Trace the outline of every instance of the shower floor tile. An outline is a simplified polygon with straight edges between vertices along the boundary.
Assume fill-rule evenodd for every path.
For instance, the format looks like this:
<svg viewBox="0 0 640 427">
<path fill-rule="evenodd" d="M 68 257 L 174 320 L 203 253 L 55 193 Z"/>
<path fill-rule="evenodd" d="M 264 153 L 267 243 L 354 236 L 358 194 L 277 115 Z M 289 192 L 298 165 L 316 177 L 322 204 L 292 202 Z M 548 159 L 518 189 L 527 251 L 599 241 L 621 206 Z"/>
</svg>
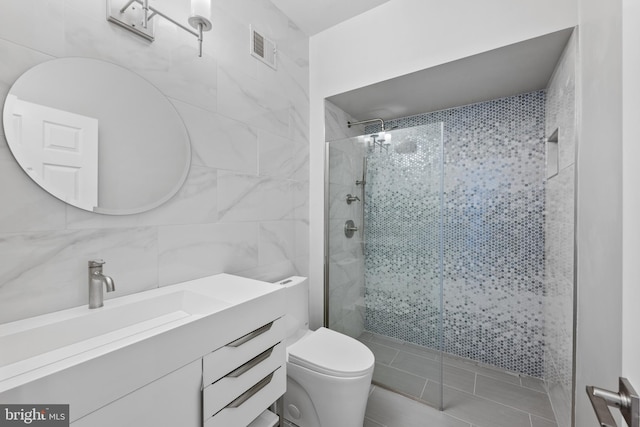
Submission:
<svg viewBox="0 0 640 427">
<path fill-rule="evenodd" d="M 471 424 L 416 401 L 380 387 L 374 387 L 370 395 L 365 415 L 364 427 L 423 427 L 427 426 L 432 427 L 471 427 Z"/>
<path fill-rule="evenodd" d="M 492 400 L 511 407 L 516 408 L 534 415 L 548 419 L 554 419 L 553 411 L 547 394 L 512 384 L 506 383 L 480 375 L 477 375 L 475 394 L 486 399 Z"/>
<path fill-rule="evenodd" d="M 374 373 L 374 384 L 367 408 L 365 427 L 404 427 L 416 425 L 435 427 L 557 427 L 548 396 L 540 379 L 523 376 L 497 368 L 478 364 L 473 361 L 450 355 L 444 355 L 444 413 L 430 406 L 439 400 L 439 355 L 436 351 L 365 331 L 358 339 L 373 350 L 376 360 L 376 367 Z M 394 393 L 386 388 L 398 391 Z"/>
</svg>

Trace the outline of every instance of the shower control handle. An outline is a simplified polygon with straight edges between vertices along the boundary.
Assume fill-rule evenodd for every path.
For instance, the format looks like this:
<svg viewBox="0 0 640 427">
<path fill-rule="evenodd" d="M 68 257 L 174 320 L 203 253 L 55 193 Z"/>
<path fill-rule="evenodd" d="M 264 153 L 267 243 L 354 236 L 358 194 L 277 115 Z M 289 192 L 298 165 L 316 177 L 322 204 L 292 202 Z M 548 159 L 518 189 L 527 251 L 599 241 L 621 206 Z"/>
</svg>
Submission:
<svg viewBox="0 0 640 427">
<path fill-rule="evenodd" d="M 347 194 L 346 199 L 347 204 L 350 204 L 355 201 L 361 201 L 359 200 L 361 199 L 356 196 L 349 194 Z"/>
<path fill-rule="evenodd" d="M 346 237 L 349 238 L 353 237 L 354 234 L 358 229 L 353 221 L 354 220 L 347 220 L 345 223 L 344 228 L 344 232 Z"/>
</svg>

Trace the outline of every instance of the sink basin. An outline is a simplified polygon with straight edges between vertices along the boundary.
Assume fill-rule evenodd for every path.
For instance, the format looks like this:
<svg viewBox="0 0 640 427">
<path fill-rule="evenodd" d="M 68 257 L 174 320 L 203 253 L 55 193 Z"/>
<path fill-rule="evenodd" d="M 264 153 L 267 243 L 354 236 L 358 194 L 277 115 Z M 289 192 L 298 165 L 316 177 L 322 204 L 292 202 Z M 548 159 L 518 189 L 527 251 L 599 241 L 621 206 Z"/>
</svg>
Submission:
<svg viewBox="0 0 640 427">
<path fill-rule="evenodd" d="M 7 324 L 0 326 L 0 378 L 8 378 L 51 363 L 145 332 L 156 329 L 163 330 L 228 307 L 230 304 L 190 290 L 183 290 L 168 292 L 164 288 L 105 301 L 104 307 L 91 310 L 84 306 Z"/>
<path fill-rule="evenodd" d="M 71 406 L 70 419 L 72 423 L 144 388 L 192 364 L 250 331 L 285 312 L 285 300 L 281 286 L 223 273 L 106 300 L 102 308 L 90 309 L 85 305 L 0 325 L 0 402 L 30 405 L 34 402 L 65 403 Z M 194 376 L 189 386 L 196 393 L 202 379 Z M 187 385 L 187 378 L 172 376 L 171 384 Z M 134 402 L 154 405 L 155 398 L 148 402 L 139 401 L 135 397 Z M 186 402 L 181 395 L 179 402 Z M 126 283 L 119 286 L 125 290 Z"/>
</svg>

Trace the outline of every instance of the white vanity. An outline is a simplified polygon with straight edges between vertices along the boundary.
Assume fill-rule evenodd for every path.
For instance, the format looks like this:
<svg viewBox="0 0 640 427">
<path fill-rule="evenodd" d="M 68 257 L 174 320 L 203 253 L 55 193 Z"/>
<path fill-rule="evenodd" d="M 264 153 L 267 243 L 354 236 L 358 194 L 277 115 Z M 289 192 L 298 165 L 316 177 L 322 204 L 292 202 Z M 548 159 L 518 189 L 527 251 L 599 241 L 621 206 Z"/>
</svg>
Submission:
<svg viewBox="0 0 640 427">
<path fill-rule="evenodd" d="M 280 286 L 225 274 L 222 274 L 106 301 L 103 308 L 90 310 L 85 306 L 0 325 L 0 402 L 26 404 L 69 404 L 71 425 L 75 427 L 129 426 L 232 427 L 272 427 L 278 418 L 265 410 L 285 392 L 286 383 L 283 315 L 285 311 L 284 291 Z"/>
</svg>

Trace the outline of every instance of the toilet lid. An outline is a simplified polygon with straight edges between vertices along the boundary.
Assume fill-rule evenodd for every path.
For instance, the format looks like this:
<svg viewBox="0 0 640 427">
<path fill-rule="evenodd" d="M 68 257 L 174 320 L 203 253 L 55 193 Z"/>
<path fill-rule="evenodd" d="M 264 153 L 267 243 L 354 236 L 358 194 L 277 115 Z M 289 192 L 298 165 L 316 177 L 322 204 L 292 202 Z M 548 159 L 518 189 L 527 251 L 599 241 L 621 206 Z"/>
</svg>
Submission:
<svg viewBox="0 0 640 427">
<path fill-rule="evenodd" d="M 337 332 L 322 327 L 288 348 L 289 362 L 312 370 L 316 372 L 339 377 L 353 377 L 363 375 L 372 369 L 375 359 L 370 349 L 360 342 L 352 338 Z"/>
</svg>

